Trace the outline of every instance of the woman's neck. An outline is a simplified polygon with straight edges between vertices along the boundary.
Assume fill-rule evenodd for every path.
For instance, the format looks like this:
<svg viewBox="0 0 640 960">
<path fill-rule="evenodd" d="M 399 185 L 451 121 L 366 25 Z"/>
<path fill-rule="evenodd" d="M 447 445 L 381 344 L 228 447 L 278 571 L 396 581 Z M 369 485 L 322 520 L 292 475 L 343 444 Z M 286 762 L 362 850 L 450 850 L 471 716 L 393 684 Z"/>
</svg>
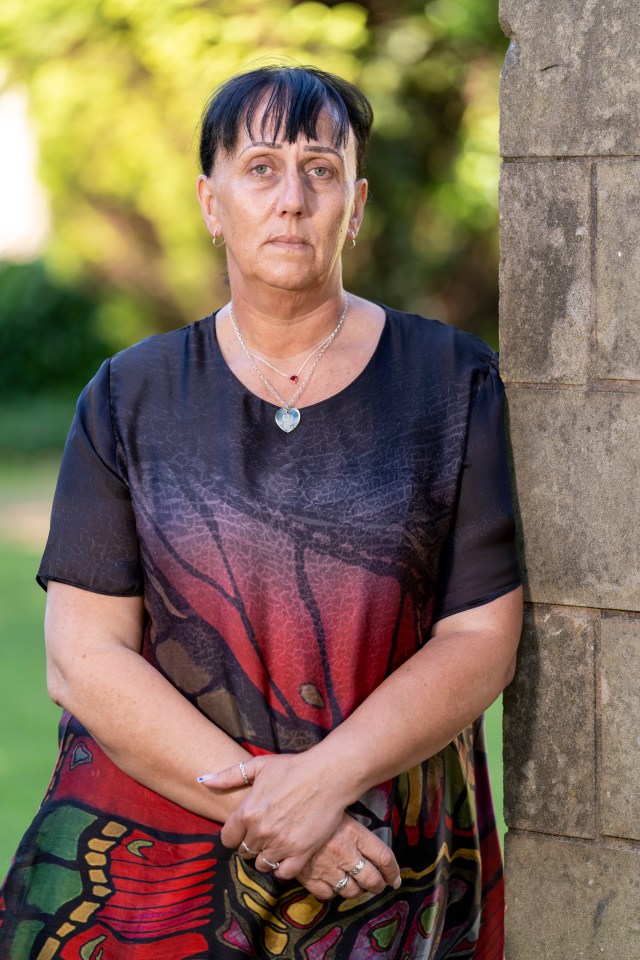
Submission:
<svg viewBox="0 0 640 960">
<path fill-rule="evenodd" d="M 286 384 L 280 373 L 290 381 L 294 375 L 302 381 L 314 362 L 312 356 L 336 327 L 344 306 L 344 301 L 334 296 L 312 312 L 307 301 L 307 313 L 288 314 L 289 323 L 282 323 L 282 317 L 271 318 L 267 313 L 256 315 L 234 295 L 233 309 L 243 340 L 253 334 L 253 338 L 247 345 L 250 352 L 276 367 L 274 371 L 260 363 L 260 370 L 256 373 L 256 362 L 252 363 L 240 343 L 229 317 L 229 305 L 216 314 L 215 330 L 217 343 L 223 358 L 233 374 L 250 392 L 270 403 L 275 403 L 273 392 L 265 385 L 265 378 L 287 401 L 299 382 Z M 342 328 L 326 350 L 321 363 L 296 401 L 296 407 L 300 408 L 323 400 L 339 392 L 352 382 L 366 366 L 375 350 L 385 323 L 385 311 L 379 306 L 349 293 L 349 310 Z M 306 326 L 311 321 L 313 328 Z"/>
<path fill-rule="evenodd" d="M 234 317 L 248 347 L 251 351 L 273 359 L 294 359 L 307 352 L 331 333 L 337 324 L 345 304 L 345 293 L 341 284 L 330 292 L 324 291 L 317 297 L 310 296 L 308 291 L 303 293 L 276 290 L 272 296 L 249 298 L 233 289 L 232 304 Z M 222 310 L 223 318 L 229 323 L 229 306 Z"/>
</svg>

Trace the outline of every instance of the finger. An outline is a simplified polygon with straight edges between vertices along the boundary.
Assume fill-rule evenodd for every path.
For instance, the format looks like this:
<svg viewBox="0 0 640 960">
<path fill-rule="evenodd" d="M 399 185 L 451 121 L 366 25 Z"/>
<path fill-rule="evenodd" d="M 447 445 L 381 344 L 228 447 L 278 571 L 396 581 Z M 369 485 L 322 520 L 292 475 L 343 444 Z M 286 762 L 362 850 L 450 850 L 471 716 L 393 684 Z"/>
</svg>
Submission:
<svg viewBox="0 0 640 960">
<path fill-rule="evenodd" d="M 260 851 L 256 849 L 252 849 L 247 843 L 245 838 L 245 840 L 241 841 L 240 845 L 237 849 L 237 854 L 243 859 L 249 860 L 254 859 L 259 855 Z"/>
<path fill-rule="evenodd" d="M 244 840 L 251 849 L 259 850 L 261 845 L 248 835 L 247 825 L 244 821 L 242 817 L 236 812 L 228 818 L 220 833 L 220 839 L 224 846 L 230 848 L 238 848 Z"/>
<path fill-rule="evenodd" d="M 255 867 L 259 872 L 266 873 L 274 873 L 277 877 L 277 872 L 281 866 L 280 862 L 274 859 L 270 854 L 268 850 L 260 851 L 255 860 Z"/>
<path fill-rule="evenodd" d="M 351 869 L 346 868 L 346 872 L 350 874 L 356 885 L 362 890 L 366 890 L 372 893 L 377 894 L 382 893 L 385 889 L 387 885 L 385 879 L 378 869 L 371 863 L 365 860 L 362 869 L 358 871 L 355 877 L 351 874 Z"/>
<path fill-rule="evenodd" d="M 252 784 L 258 771 L 258 759 L 240 761 L 233 766 L 219 772 L 203 774 L 197 778 L 198 782 L 207 788 L 216 789 L 232 789 L 245 787 Z"/>
<path fill-rule="evenodd" d="M 386 882 L 396 890 L 401 884 L 399 865 L 391 849 L 371 832 L 366 832 L 358 837 L 358 845 L 363 858 L 375 866 Z"/>
<path fill-rule="evenodd" d="M 298 881 L 317 899 L 321 901 L 327 901 L 332 899 L 337 895 L 329 884 L 321 880 L 309 879 L 304 879 L 297 877 Z"/>
<path fill-rule="evenodd" d="M 334 894 L 341 897 L 344 899 L 353 899 L 362 895 L 366 892 L 352 877 L 349 877 L 347 884 L 343 886 L 338 890 L 336 891 L 334 885 Z M 384 881 L 381 888 L 384 889 Z"/>
<path fill-rule="evenodd" d="M 334 894 L 345 899 L 352 899 L 367 893 L 355 881 L 352 877 L 345 873 L 340 876 L 336 876 L 335 880 L 331 881 Z"/>
<path fill-rule="evenodd" d="M 274 871 L 277 878 L 284 881 L 293 879 L 298 877 L 309 860 L 308 856 L 297 857 L 287 857 L 280 860 L 280 865 L 277 871 Z M 267 851 L 267 857 L 272 863 L 274 858 Z"/>
</svg>

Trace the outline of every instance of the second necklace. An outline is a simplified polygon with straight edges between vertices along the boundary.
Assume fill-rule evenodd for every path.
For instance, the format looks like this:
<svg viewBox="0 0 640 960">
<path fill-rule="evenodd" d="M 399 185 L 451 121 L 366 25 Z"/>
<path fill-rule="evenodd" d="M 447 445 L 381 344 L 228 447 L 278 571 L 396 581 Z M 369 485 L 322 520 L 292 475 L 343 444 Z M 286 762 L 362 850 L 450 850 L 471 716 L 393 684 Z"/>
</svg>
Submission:
<svg viewBox="0 0 640 960">
<path fill-rule="evenodd" d="M 339 332 L 346 318 L 350 306 L 349 297 L 345 295 L 344 306 L 336 327 L 323 343 L 307 373 L 288 401 L 284 399 L 269 380 L 263 375 L 242 336 L 234 316 L 232 305 L 229 306 L 229 317 L 237 338 L 252 368 L 271 393 L 282 406 L 276 411 L 275 418 L 277 426 L 287 434 L 298 426 L 301 418 L 300 410 L 295 407 L 294 403 L 303 392 L 321 359 Z"/>
</svg>

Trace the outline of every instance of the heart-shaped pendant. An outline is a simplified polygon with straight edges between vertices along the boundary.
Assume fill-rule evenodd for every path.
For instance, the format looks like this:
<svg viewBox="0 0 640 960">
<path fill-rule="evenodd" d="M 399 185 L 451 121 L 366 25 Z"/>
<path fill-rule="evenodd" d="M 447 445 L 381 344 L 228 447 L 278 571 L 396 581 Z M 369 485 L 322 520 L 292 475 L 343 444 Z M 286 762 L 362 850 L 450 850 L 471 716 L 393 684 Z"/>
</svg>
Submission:
<svg viewBox="0 0 640 960">
<path fill-rule="evenodd" d="M 293 431 L 299 424 L 301 417 L 300 411 L 296 408 L 282 407 L 277 410 L 275 414 L 275 420 L 278 427 L 286 433 Z"/>
</svg>

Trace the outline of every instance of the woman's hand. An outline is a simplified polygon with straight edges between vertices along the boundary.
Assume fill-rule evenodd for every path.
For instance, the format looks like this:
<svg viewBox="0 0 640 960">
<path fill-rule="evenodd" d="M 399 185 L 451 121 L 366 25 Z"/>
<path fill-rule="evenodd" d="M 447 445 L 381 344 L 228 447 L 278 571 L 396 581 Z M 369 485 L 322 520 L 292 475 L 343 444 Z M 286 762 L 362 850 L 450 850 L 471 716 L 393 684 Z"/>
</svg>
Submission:
<svg viewBox="0 0 640 960">
<path fill-rule="evenodd" d="M 345 813 L 337 830 L 332 836 L 310 859 L 300 872 L 296 875 L 296 879 L 319 900 L 327 900 L 337 895 L 347 898 L 354 898 L 368 891 L 373 894 L 382 893 L 388 884 L 396 890 L 400 885 L 400 873 L 396 859 L 391 849 L 363 825 Z M 346 878 L 348 882 L 337 892 L 334 887 Z M 274 874 L 281 877 L 286 860 Z"/>
<path fill-rule="evenodd" d="M 274 870 L 283 880 L 298 876 L 311 858 L 336 831 L 346 809 L 373 786 L 394 777 L 437 753 L 488 706 L 512 677 L 522 618 L 522 590 L 521 586 L 488 603 L 444 618 L 436 624 L 428 643 L 382 682 L 349 716 L 317 744 L 302 753 L 257 757 L 200 779 L 223 801 L 228 791 L 251 786 L 227 820 L 220 837 L 227 847 L 238 848 L 243 844 L 257 852 L 256 867 L 264 872 Z"/>
<path fill-rule="evenodd" d="M 280 880 L 296 879 L 320 900 L 327 900 L 338 894 L 345 898 L 354 898 L 366 891 L 380 894 L 388 884 L 397 889 L 400 885 L 399 867 L 391 849 L 363 825 L 345 812 L 337 785 L 320 775 L 311 750 L 301 754 L 285 754 L 257 757 L 215 774 L 205 775 L 200 781 L 214 791 L 247 787 L 245 776 L 251 785 L 236 811 L 228 818 L 221 832 L 221 839 L 225 846 L 237 849 L 240 856 L 255 860 L 255 867 L 261 872 L 271 872 Z M 346 877 L 349 881 L 336 891 L 335 886 Z"/>
<path fill-rule="evenodd" d="M 299 754 L 284 754 L 256 757 L 217 773 L 205 775 L 199 782 L 215 792 L 246 787 L 243 770 L 251 787 L 235 811 L 228 817 L 221 833 L 221 840 L 228 848 L 240 848 L 243 842 L 249 850 L 259 852 L 256 858 L 256 869 L 269 873 L 276 863 L 275 873 L 281 879 L 290 879 L 299 875 L 316 852 L 335 834 L 342 822 L 348 801 L 335 777 L 316 764 L 314 748 Z"/>
</svg>

